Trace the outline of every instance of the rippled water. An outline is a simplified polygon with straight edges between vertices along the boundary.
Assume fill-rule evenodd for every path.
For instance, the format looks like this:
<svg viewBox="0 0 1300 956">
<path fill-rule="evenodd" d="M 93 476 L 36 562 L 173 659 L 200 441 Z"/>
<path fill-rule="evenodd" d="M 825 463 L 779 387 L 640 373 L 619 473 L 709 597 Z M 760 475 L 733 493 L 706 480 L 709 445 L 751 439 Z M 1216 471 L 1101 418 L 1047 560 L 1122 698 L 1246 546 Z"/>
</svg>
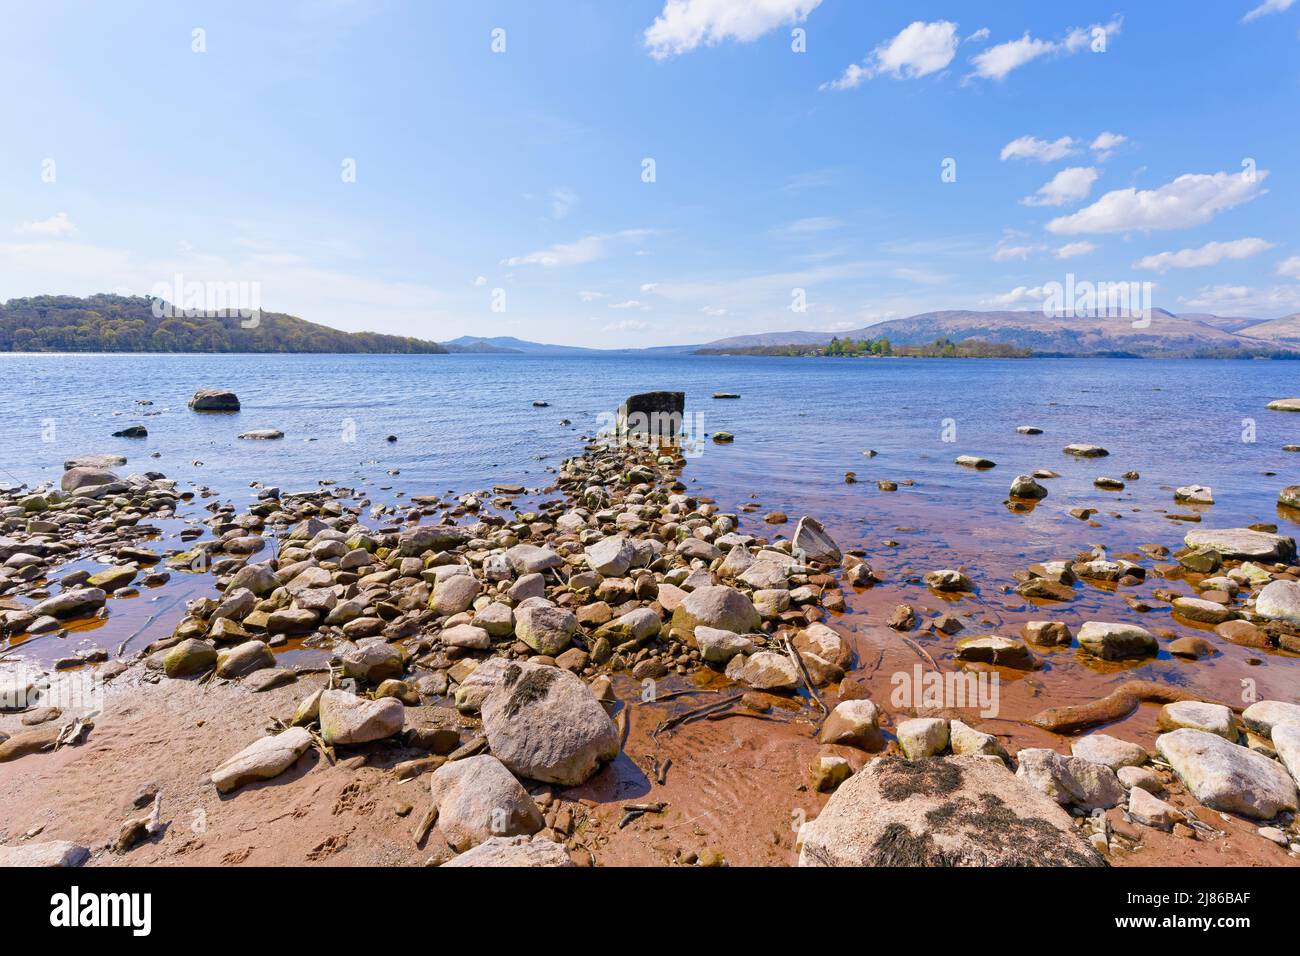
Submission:
<svg viewBox="0 0 1300 956">
<path fill-rule="evenodd" d="M 129 456 L 124 472 L 156 470 L 183 483 L 199 482 L 240 503 L 255 480 L 296 491 L 326 479 L 363 487 L 377 501 L 391 494 L 463 492 L 513 480 L 536 488 L 629 393 L 657 389 L 685 390 L 689 420 L 736 435 L 733 445 L 706 443 L 683 474 L 693 489 L 732 510 L 751 500 L 762 507 L 745 526 L 760 533 L 788 533 L 791 526 L 767 529 L 758 520 L 768 510 L 818 514 L 845 548 L 858 547 L 896 583 L 935 567 L 965 565 L 982 591 L 978 601 L 990 613 L 1015 615 L 1019 599 L 1004 594 L 1012 569 L 1102 543 L 1116 555 L 1147 541 L 1176 546 L 1189 525 L 1169 520 L 1176 485 L 1212 485 L 1217 504 L 1199 509 L 1208 528 L 1275 521 L 1284 533 L 1300 535 L 1300 524 L 1275 506 L 1279 487 L 1300 482 L 1300 456 L 1280 448 L 1300 441 L 1300 415 L 1266 411 L 1269 400 L 1300 393 L 1300 366 L 1288 362 L 1084 360 L 847 360 L 752 357 L 574 358 L 509 356 L 3 355 L 0 364 L 10 403 L 0 438 L 0 481 L 58 481 L 65 458 L 112 451 Z M 1055 469 L 1048 498 L 1029 514 L 1010 512 L 1003 503 L 1012 477 L 1039 468 Z M 185 405 L 195 388 L 229 387 L 239 394 L 244 410 L 234 415 L 193 413 Z M 1102 591 L 1090 588 L 1069 609 L 1074 617 L 1102 608 L 1119 620 L 1127 612 Z M 1074 440 L 1104 445 L 1111 457 L 1078 461 L 1060 450 Z M 1098 490 L 1093 478 L 1140 472 L 1122 493 Z M 991 457 L 998 467 L 978 472 L 953 464 L 958 453 Z M 281 428 L 282 441 L 240 441 L 239 433 L 256 428 Z M 146 440 L 114 439 L 110 433 L 136 422 L 147 426 Z M 1069 516 L 1075 505 L 1101 509 L 1096 527 Z M 915 482 L 889 494 L 876 489 L 877 478 Z M 1017 435 L 1021 423 L 1042 427 L 1042 436 Z M 740 400 L 712 400 L 715 391 L 739 392 Z"/>
</svg>

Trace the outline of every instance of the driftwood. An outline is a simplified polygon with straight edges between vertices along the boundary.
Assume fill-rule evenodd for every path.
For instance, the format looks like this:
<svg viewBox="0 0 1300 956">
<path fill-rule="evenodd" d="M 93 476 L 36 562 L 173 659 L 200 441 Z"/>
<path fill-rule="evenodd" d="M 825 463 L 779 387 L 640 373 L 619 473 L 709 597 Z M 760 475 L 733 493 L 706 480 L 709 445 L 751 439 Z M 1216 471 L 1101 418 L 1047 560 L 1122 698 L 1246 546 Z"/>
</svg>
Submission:
<svg viewBox="0 0 1300 956">
<path fill-rule="evenodd" d="M 903 635 L 902 640 L 910 647 L 921 657 L 928 662 L 934 670 L 940 671 L 940 669 L 932 656 L 914 640 Z"/>
<path fill-rule="evenodd" d="M 1163 704 L 1204 699 L 1202 695 L 1194 694 L 1153 681 L 1143 680 L 1127 680 L 1108 695 L 1085 704 L 1048 708 L 1028 719 L 1027 723 L 1053 733 L 1070 734 L 1101 724 L 1127 718 L 1143 701 Z"/>
<path fill-rule="evenodd" d="M 790 660 L 794 663 L 804 685 L 822 713 L 823 717 L 829 715 L 830 711 L 815 688 L 814 683 L 801 656 L 788 639 L 783 637 L 782 644 Z"/>
<path fill-rule="evenodd" d="M 652 738 L 656 737 L 659 733 L 701 718 L 713 711 L 724 708 L 740 700 L 743 694 L 737 693 L 729 697 L 690 710 L 661 722 L 650 734 Z"/>
<path fill-rule="evenodd" d="M 422 846 L 436 822 L 438 817 L 438 808 L 435 806 L 426 811 L 419 822 L 413 834 L 414 841 L 417 847 L 422 847 Z"/>
</svg>

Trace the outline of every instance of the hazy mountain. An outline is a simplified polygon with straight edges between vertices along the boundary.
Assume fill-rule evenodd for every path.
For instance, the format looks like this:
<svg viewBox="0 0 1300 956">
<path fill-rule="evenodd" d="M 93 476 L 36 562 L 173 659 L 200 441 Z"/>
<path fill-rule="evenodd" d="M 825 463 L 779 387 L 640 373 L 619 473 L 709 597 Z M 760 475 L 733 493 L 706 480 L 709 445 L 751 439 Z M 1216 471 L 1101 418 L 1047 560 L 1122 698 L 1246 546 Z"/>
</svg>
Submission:
<svg viewBox="0 0 1300 956">
<path fill-rule="evenodd" d="M 524 340 L 511 336 L 482 337 L 465 335 L 444 343 L 448 348 L 457 347 L 469 348 L 482 345 L 488 346 L 497 351 L 537 355 L 564 355 L 585 354 L 600 351 L 595 349 L 581 347 L 545 344 Z"/>
<path fill-rule="evenodd" d="M 254 325 L 235 316 L 168 314 L 165 307 L 155 311 L 153 298 L 104 294 L 82 298 L 70 296 L 43 296 L 11 299 L 0 305 L 0 351 L 155 352 L 340 353 L 445 353 L 438 343 L 413 338 L 365 332 L 348 333 L 280 313 L 262 312 Z"/>
<path fill-rule="evenodd" d="M 858 340 L 885 337 L 894 345 L 920 346 L 942 338 L 957 342 L 972 339 L 1030 349 L 1037 354 L 1081 355 L 1124 354 L 1147 356 L 1183 356 L 1300 350 L 1300 343 L 1287 342 L 1295 327 L 1291 319 L 1248 325 L 1245 332 L 1229 331 L 1201 318 L 1177 315 L 1155 308 L 1146 327 L 1135 327 L 1131 319 L 1086 317 L 1082 318 L 1048 317 L 1040 311 L 939 311 L 888 321 L 858 329 L 831 333 L 788 332 L 735 337 L 706 344 L 705 349 L 732 348 L 754 345 L 825 344 L 834 336 Z M 1271 334 L 1268 327 L 1290 322 Z"/>
<path fill-rule="evenodd" d="M 1225 331 L 1236 332 L 1243 330 L 1252 325 L 1259 324 L 1262 320 L 1256 318 L 1220 316 L 1206 313 L 1179 313 L 1178 318 L 1199 321 Z"/>
</svg>

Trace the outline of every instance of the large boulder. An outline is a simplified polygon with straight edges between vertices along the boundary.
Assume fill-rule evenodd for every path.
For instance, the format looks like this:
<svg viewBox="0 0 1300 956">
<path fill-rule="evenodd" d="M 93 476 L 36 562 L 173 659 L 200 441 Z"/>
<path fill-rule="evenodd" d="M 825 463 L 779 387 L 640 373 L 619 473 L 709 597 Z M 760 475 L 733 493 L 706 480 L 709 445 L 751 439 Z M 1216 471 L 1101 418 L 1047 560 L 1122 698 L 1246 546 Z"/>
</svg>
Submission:
<svg viewBox="0 0 1300 956">
<path fill-rule="evenodd" d="M 501 761 L 494 756 L 484 754 L 447 763 L 437 769 L 430 778 L 433 804 L 438 813 L 438 827 L 446 842 L 460 853 L 496 836 L 510 836 L 536 833 L 544 824 L 540 811 L 525 789 Z"/>
<path fill-rule="evenodd" d="M 1242 721 L 1246 728 L 1263 737 L 1269 737 L 1277 725 L 1288 723 L 1300 723 L 1300 704 L 1273 700 L 1262 700 L 1252 704 L 1242 712 Z"/>
<path fill-rule="evenodd" d="M 319 715 L 322 737 L 327 744 L 356 745 L 390 737 L 401 731 L 404 721 L 404 707 L 397 698 L 382 698 L 378 700 L 368 700 L 342 690 L 326 690 L 320 696 Z"/>
<path fill-rule="evenodd" d="M 1160 735 L 1156 742 L 1157 751 L 1173 768 L 1178 777 L 1200 803 L 1213 809 L 1260 819 L 1271 819 L 1284 810 L 1295 810 L 1297 806 L 1297 785 L 1280 764 L 1261 754 L 1229 742 L 1222 737 L 1205 731 L 1185 728 Z"/>
<path fill-rule="evenodd" d="M 608 714 L 586 684 L 575 675 L 559 668 L 527 663 L 511 663 L 505 669 L 500 680 L 488 694 L 481 707 L 483 727 L 492 753 L 517 775 L 544 782 L 570 786 L 586 782 L 604 763 L 616 758 L 620 748 L 619 734 Z"/>
<path fill-rule="evenodd" d="M 838 546 L 818 520 L 810 516 L 803 516 L 799 521 L 792 542 L 792 549 L 795 554 L 801 554 L 807 559 L 821 564 L 834 565 L 839 563 L 842 558 L 842 554 Z"/>
<path fill-rule="evenodd" d="M 637 394 L 628 397 L 618 410 L 616 427 L 619 434 L 637 434 L 672 440 L 681 430 L 684 411 L 685 393 L 678 391 L 657 391 Z"/>
<path fill-rule="evenodd" d="M 912 761 L 894 757 L 877 758 L 839 787 L 816 820 L 803 827 L 800 866 L 1101 866 L 1104 860 L 1076 831 L 1068 814 L 1052 800 L 1024 785 L 996 758 L 970 755 Z"/>
<path fill-rule="evenodd" d="M 701 625 L 744 634 L 757 630 L 761 623 L 761 619 L 751 600 L 741 592 L 725 585 L 708 585 L 691 591 L 672 614 L 671 631 L 691 646 L 695 644 L 694 629 Z"/>
<path fill-rule="evenodd" d="M 197 411 L 236 412 L 240 410 L 240 401 L 234 392 L 229 390 L 212 388 L 203 388 L 196 391 L 188 403 L 191 409 Z"/>
<path fill-rule="evenodd" d="M 574 865 L 564 846 L 548 839 L 530 839 L 523 837 L 493 837 L 442 865 L 446 867 L 523 867 L 527 868 L 548 867 L 570 867 Z"/>
<path fill-rule="evenodd" d="M 221 793 L 228 793 L 249 782 L 274 778 L 292 766 L 312 744 L 311 734 L 303 727 L 292 727 L 279 734 L 261 738 L 222 763 L 211 775 L 212 782 Z"/>
<path fill-rule="evenodd" d="M 1276 562 L 1293 560 L 1296 553 L 1295 542 L 1293 538 L 1270 533 L 1239 528 L 1235 529 L 1201 529 L 1191 531 L 1185 535 L 1184 542 L 1189 548 L 1200 550 L 1212 550 L 1229 559 Z"/>
<path fill-rule="evenodd" d="M 1270 583 L 1262 589 L 1256 599 L 1256 613 L 1269 620 L 1283 621 L 1300 626 L 1300 581 L 1277 580 Z"/>
<path fill-rule="evenodd" d="M 105 468 L 82 466 L 75 466 L 65 471 L 60 482 L 60 486 L 63 491 L 70 493 L 76 492 L 80 489 L 116 483 L 120 480 L 118 476 Z"/>
</svg>

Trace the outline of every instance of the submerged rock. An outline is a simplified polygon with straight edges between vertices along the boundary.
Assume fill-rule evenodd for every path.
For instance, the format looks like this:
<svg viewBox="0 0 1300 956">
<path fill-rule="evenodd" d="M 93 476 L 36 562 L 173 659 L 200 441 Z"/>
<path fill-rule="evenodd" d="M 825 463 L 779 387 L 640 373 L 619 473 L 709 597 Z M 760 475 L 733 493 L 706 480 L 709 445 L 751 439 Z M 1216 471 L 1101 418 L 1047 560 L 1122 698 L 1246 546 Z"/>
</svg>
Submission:
<svg viewBox="0 0 1300 956">
<path fill-rule="evenodd" d="M 1242 528 L 1229 529 L 1201 529 L 1190 531 L 1183 540 L 1189 548 L 1215 551 L 1224 558 L 1255 561 L 1287 561 L 1293 559 L 1296 553 L 1294 538 Z"/>
<path fill-rule="evenodd" d="M 1104 860 L 1076 831 L 1068 814 L 1047 797 L 1025 786 L 997 759 L 972 755 L 911 761 L 898 758 L 877 758 L 839 787 L 816 820 L 804 826 L 799 866 L 1101 866 Z"/>
<path fill-rule="evenodd" d="M 1155 656 L 1158 651 L 1158 645 L 1154 636 L 1144 629 L 1137 626 L 1105 622 L 1087 621 L 1080 628 L 1077 634 L 1078 643 L 1088 653 L 1105 660 L 1120 660 Z"/>
<path fill-rule="evenodd" d="M 197 390 L 187 405 L 194 411 L 210 411 L 231 412 L 240 411 L 240 402 L 234 391 L 212 388 L 204 388 Z"/>
</svg>

